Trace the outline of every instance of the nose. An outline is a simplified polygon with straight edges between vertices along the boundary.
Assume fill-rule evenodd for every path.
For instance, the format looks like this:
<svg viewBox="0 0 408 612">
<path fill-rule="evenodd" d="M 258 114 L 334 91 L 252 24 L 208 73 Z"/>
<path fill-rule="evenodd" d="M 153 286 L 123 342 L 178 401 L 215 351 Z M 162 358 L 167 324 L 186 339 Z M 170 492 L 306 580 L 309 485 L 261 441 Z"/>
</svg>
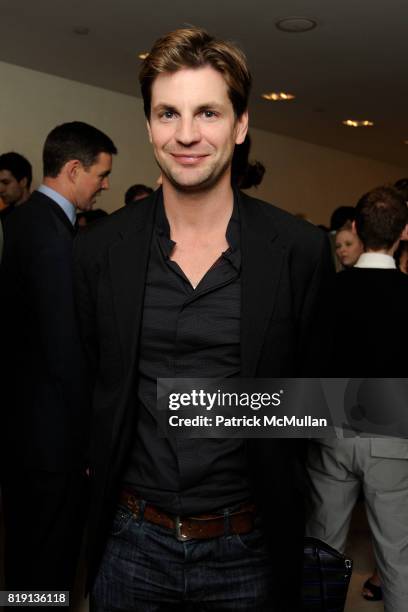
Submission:
<svg viewBox="0 0 408 612">
<path fill-rule="evenodd" d="M 178 123 L 178 127 L 176 135 L 178 142 L 185 146 L 190 146 L 194 144 L 200 140 L 200 134 L 199 127 L 194 117 L 182 117 Z"/>
<path fill-rule="evenodd" d="M 109 179 L 109 177 L 104 177 L 104 178 L 101 185 L 101 189 L 106 190 L 108 190 L 110 186 Z"/>
</svg>

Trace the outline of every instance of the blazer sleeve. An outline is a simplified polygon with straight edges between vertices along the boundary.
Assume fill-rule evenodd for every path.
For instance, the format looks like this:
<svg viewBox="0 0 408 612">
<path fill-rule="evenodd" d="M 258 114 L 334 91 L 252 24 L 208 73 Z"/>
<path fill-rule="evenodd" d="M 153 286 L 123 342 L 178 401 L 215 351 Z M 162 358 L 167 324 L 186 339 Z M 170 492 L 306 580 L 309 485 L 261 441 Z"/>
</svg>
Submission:
<svg viewBox="0 0 408 612">
<path fill-rule="evenodd" d="M 333 315 L 332 300 L 334 284 L 334 269 L 329 242 L 326 236 L 322 233 L 320 244 L 315 250 L 314 262 L 306 277 L 308 281 L 304 285 L 300 300 L 298 315 L 298 352 L 299 376 L 308 377 L 322 377 L 329 376 L 333 350 Z"/>
</svg>

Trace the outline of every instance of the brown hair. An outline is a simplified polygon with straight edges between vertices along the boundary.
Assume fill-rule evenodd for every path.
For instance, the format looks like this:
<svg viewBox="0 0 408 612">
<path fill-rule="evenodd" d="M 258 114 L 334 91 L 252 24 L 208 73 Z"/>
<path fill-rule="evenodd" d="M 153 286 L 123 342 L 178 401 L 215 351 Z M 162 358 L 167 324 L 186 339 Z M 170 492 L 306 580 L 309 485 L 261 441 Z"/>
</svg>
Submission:
<svg viewBox="0 0 408 612">
<path fill-rule="evenodd" d="M 364 245 L 365 249 L 379 250 L 384 248 L 389 249 L 399 238 L 405 226 L 408 222 L 408 209 L 404 198 L 400 192 L 392 187 L 384 186 L 372 190 L 361 197 L 356 207 L 356 216 L 355 220 L 357 232 Z"/>
<path fill-rule="evenodd" d="M 145 117 L 150 118 L 151 94 L 152 84 L 159 74 L 167 72 L 175 72 L 183 68 L 199 68 L 208 65 L 222 74 L 228 87 L 228 94 L 234 109 L 235 114 L 238 118 L 247 110 L 251 81 L 251 76 L 244 53 L 232 43 L 216 39 L 208 34 L 204 29 L 192 27 L 172 31 L 156 41 L 151 51 L 143 62 L 139 77 L 144 104 Z"/>
</svg>

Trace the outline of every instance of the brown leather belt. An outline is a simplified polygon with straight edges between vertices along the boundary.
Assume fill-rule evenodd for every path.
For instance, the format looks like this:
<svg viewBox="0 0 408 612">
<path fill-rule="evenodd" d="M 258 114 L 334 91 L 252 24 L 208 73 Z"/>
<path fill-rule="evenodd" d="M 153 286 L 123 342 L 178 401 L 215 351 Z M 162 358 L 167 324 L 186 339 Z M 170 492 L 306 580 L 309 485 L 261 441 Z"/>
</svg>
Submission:
<svg viewBox="0 0 408 612">
<path fill-rule="evenodd" d="M 181 541 L 193 539 L 207 539 L 219 537 L 225 534 L 225 519 L 223 514 L 204 514 L 191 517 L 183 517 L 166 514 L 153 505 L 146 504 L 144 509 L 143 518 L 147 521 L 173 531 L 176 538 Z M 251 532 L 254 528 L 256 509 L 253 504 L 245 504 L 228 514 L 228 526 L 230 533 L 239 534 L 243 534 Z M 124 490 L 120 493 L 119 503 L 129 509 L 136 519 L 141 516 L 141 500 L 131 492 Z"/>
</svg>

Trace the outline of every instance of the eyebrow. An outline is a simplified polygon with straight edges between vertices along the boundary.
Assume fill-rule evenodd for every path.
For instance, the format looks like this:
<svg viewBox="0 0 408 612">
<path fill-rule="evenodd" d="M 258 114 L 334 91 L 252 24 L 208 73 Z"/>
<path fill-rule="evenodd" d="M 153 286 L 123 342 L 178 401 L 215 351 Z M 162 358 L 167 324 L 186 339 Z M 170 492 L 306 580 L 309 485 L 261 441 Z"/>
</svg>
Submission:
<svg viewBox="0 0 408 612">
<path fill-rule="evenodd" d="M 195 112 L 198 112 L 210 109 L 221 110 L 224 106 L 224 105 L 214 101 L 210 101 L 199 105 L 195 110 Z M 165 111 L 178 112 L 177 108 L 173 105 L 160 102 L 153 107 L 152 106 L 152 111 L 155 112 Z"/>
<path fill-rule="evenodd" d="M 202 111 L 210 109 L 220 110 L 224 108 L 224 105 L 216 102 L 209 102 L 199 106 L 197 109 L 197 111 Z"/>
<path fill-rule="evenodd" d="M 152 111 L 156 112 L 163 111 L 172 111 L 172 112 L 176 111 L 176 108 L 173 106 L 169 104 L 162 103 L 158 103 L 158 104 L 153 107 L 152 106 Z"/>
</svg>

